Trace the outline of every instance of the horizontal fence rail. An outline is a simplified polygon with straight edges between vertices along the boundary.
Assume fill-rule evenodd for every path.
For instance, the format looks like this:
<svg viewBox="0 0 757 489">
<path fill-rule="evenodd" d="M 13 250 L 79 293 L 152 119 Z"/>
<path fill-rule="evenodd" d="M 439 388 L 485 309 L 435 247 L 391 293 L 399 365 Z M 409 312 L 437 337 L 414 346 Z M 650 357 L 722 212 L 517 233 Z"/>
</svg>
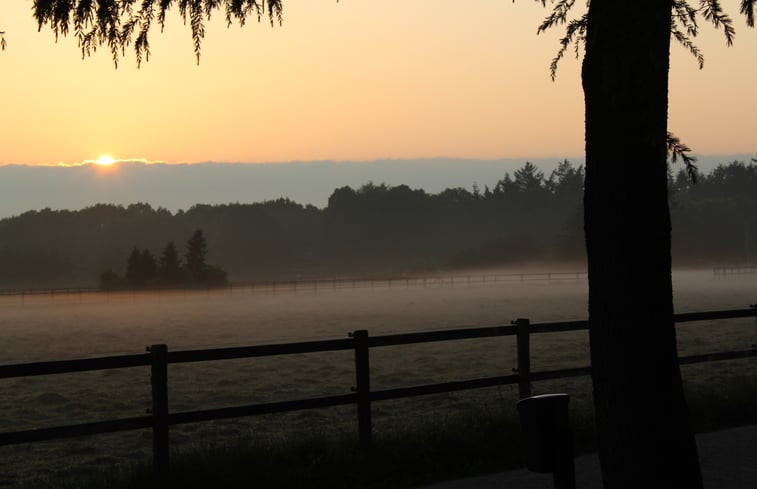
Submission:
<svg viewBox="0 0 757 489">
<path fill-rule="evenodd" d="M 512 273 L 469 273 L 461 274 L 455 273 L 403 276 L 318 278 L 306 279 L 300 278 L 284 280 L 239 281 L 212 288 L 198 287 L 177 287 L 159 286 L 144 288 L 119 288 L 107 289 L 89 286 L 75 287 L 23 288 L 10 288 L 0 289 L 0 297 L 11 297 L 20 299 L 22 303 L 27 299 L 35 299 L 47 297 L 53 300 L 57 297 L 75 296 L 81 299 L 82 295 L 89 294 L 107 295 L 114 294 L 133 294 L 145 292 L 178 293 L 210 291 L 236 293 L 317 291 L 321 290 L 416 287 L 455 286 L 509 282 L 558 281 L 571 281 L 587 279 L 587 272 L 534 272 Z"/>
<path fill-rule="evenodd" d="M 727 275 L 750 274 L 757 273 L 757 265 L 745 265 L 741 266 L 732 266 L 728 267 L 722 266 L 713 268 L 713 274 L 717 276 L 720 275 Z"/>
<path fill-rule="evenodd" d="M 149 366 L 151 370 L 152 404 L 149 415 L 55 427 L 0 433 L 0 446 L 46 441 L 88 435 L 152 428 L 154 464 L 158 481 L 166 479 L 168 467 L 169 426 L 181 424 L 231 418 L 356 404 L 359 436 L 362 445 L 369 446 L 372 438 L 371 402 L 516 384 L 521 398 L 530 396 L 532 382 L 591 375 L 589 366 L 545 371 L 530 372 L 530 334 L 537 334 L 587 330 L 590 324 L 586 320 L 529 324 L 529 319 L 517 319 L 510 324 L 486 327 L 394 334 L 371 337 L 366 330 L 359 330 L 342 339 L 170 352 L 165 345 L 153 345 L 143 354 L 72 360 L 41 362 L 0 366 L 0 379 L 111 369 Z M 169 413 L 167 393 L 167 365 L 174 363 L 198 362 L 345 350 L 354 350 L 356 388 L 348 394 L 174 413 Z M 515 335 L 517 342 L 517 365 L 512 375 L 498 376 L 371 391 L 369 351 L 374 348 L 433 342 L 495 337 Z M 675 314 L 675 323 L 757 317 L 757 309 L 754 304 L 749 309 L 725 310 Z M 680 357 L 680 364 L 687 364 L 757 357 L 757 347 L 745 350 L 702 354 Z"/>
<path fill-rule="evenodd" d="M 137 355 L 127 355 L 86 359 L 40 362 L 0 366 L 0 379 L 7 378 L 45 375 L 124 368 L 150 365 L 150 354 L 139 354 Z"/>
</svg>

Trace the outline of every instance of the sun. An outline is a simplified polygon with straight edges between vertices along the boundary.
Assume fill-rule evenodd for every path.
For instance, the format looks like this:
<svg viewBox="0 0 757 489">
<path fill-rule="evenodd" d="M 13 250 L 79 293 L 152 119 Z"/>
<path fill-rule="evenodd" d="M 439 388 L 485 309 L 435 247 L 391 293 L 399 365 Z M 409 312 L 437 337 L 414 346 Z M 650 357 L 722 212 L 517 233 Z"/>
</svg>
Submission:
<svg viewBox="0 0 757 489">
<path fill-rule="evenodd" d="M 112 156 L 107 154 L 102 154 L 104 155 L 99 156 L 95 162 L 97 165 L 104 166 L 109 166 L 114 164 L 115 160 Z"/>
</svg>

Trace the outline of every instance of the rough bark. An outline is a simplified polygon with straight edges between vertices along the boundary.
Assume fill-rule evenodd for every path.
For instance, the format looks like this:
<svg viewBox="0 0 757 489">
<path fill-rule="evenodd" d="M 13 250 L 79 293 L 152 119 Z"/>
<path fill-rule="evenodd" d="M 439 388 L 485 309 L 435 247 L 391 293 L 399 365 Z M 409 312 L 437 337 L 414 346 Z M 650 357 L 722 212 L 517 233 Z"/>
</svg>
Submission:
<svg viewBox="0 0 757 489">
<path fill-rule="evenodd" d="M 585 230 L 589 272 L 589 316 L 594 395 L 604 487 L 608 488 L 702 488 L 697 452 L 682 387 L 673 320 L 670 225 L 666 179 L 667 96 L 671 21 L 671 0 L 592 0 L 588 16 L 587 44 L 582 74 L 586 113 Z"/>
</svg>

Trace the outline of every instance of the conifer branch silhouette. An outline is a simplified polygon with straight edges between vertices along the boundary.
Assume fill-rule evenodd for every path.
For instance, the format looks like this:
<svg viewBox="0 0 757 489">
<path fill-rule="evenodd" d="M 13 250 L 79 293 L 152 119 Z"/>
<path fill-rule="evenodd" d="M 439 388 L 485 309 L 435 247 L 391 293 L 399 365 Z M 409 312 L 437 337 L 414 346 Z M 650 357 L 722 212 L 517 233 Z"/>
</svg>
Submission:
<svg viewBox="0 0 757 489">
<path fill-rule="evenodd" d="M 704 56 L 693 40 L 699 33 L 698 19 L 701 18 L 710 23 L 716 28 L 722 28 L 728 47 L 733 44 L 735 37 L 735 30 L 732 19 L 723 10 L 720 0 L 700 0 L 698 7 L 694 8 L 688 0 L 675 0 L 672 7 L 673 11 L 673 24 L 671 28 L 671 36 L 695 57 L 700 69 L 704 67 Z M 548 2 L 552 4 L 551 12 L 538 27 L 537 35 L 557 26 L 567 25 L 565 29 L 565 35 L 559 41 L 560 46 L 556 55 L 550 63 L 550 75 L 553 81 L 556 79 L 557 69 L 559 63 L 570 46 L 574 45 L 576 58 L 579 58 L 582 50 L 585 46 L 585 38 L 587 21 L 586 14 L 569 20 L 569 14 L 575 5 L 575 0 L 535 0 L 546 7 Z M 741 0 L 740 11 L 746 18 L 747 26 L 754 27 L 754 8 L 756 0 Z M 586 6 L 590 5 L 590 0 L 586 0 Z"/>
<path fill-rule="evenodd" d="M 166 12 L 175 5 L 185 25 L 190 27 L 194 53 L 199 64 L 203 40 L 205 36 L 205 23 L 210 20 L 214 11 L 223 9 L 228 27 L 236 22 L 243 27 L 249 17 L 255 17 L 259 23 L 266 16 L 272 26 L 283 21 L 282 0 L 85 0 L 35 0 L 33 8 L 33 14 L 40 30 L 47 25 L 53 32 L 56 39 L 69 33 L 71 23 L 83 57 L 89 56 L 102 46 L 107 46 L 116 68 L 120 59 L 132 44 L 138 66 L 150 58 L 150 33 L 156 19 L 161 31 L 165 28 Z"/>
<path fill-rule="evenodd" d="M 698 168 L 696 165 L 697 159 L 695 156 L 688 154 L 693 150 L 684 143 L 682 143 L 678 137 L 674 136 L 671 132 L 667 132 L 667 149 L 672 163 L 676 163 L 679 157 L 682 160 L 685 166 L 688 175 L 692 182 L 697 184 Z"/>
</svg>

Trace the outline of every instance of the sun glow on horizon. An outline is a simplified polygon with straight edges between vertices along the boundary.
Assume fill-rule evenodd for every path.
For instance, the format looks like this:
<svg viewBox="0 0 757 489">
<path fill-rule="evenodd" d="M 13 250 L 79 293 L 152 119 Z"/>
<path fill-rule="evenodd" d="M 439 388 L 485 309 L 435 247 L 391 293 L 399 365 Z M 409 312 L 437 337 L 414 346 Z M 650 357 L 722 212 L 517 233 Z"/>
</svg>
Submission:
<svg viewBox="0 0 757 489">
<path fill-rule="evenodd" d="M 116 160 L 110 155 L 106 154 L 102 154 L 104 155 L 99 156 L 95 162 L 97 165 L 102 166 L 110 166 L 114 164 Z"/>
</svg>

